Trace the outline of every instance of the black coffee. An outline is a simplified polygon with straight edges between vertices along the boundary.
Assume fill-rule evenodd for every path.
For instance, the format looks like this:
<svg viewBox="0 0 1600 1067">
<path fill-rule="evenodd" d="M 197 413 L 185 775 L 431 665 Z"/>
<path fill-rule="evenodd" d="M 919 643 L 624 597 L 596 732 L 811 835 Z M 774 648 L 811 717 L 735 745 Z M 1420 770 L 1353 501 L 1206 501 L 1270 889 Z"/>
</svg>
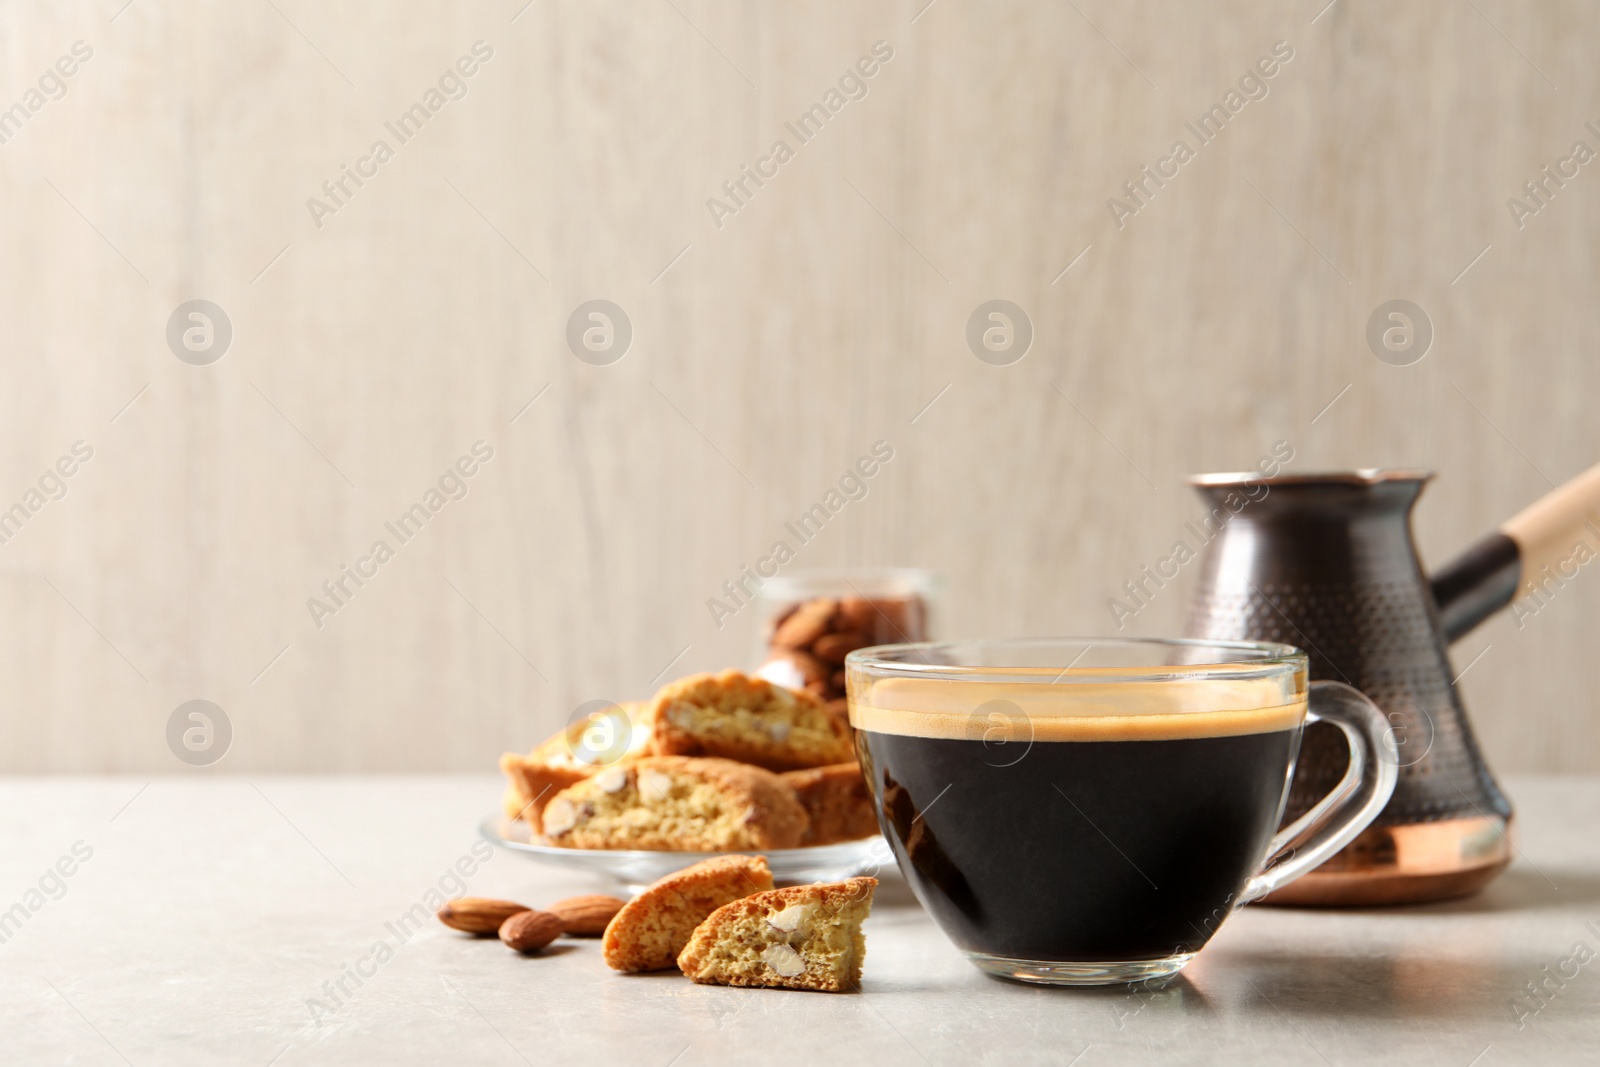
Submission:
<svg viewBox="0 0 1600 1067">
<path fill-rule="evenodd" d="M 1263 856 L 1280 818 L 1287 778 L 1299 744 L 1298 709 L 1283 709 L 1291 714 L 1211 713 L 1164 717 L 1157 729 L 1128 728 L 1128 720 L 1102 719 L 1052 731 L 1049 719 L 1027 726 L 1027 736 L 985 740 L 861 729 L 857 737 L 863 765 L 880 806 L 881 827 L 918 896 L 961 949 L 1018 959 L 1087 963 L 1152 959 L 1196 951 L 1213 935 Z M 1239 733 L 1239 714 L 1273 729 Z M 896 719 L 895 731 L 917 729 L 916 715 Z"/>
</svg>

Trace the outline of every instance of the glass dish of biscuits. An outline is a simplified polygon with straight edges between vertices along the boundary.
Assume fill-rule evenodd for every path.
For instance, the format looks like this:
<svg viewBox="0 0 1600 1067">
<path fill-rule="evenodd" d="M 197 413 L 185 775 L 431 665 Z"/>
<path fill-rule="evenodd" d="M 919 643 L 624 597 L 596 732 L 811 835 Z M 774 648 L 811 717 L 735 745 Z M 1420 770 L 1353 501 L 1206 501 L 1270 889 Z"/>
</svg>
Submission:
<svg viewBox="0 0 1600 1067">
<path fill-rule="evenodd" d="M 765 855 L 778 884 L 835 881 L 878 870 L 890 860 L 856 757 L 852 733 L 844 709 L 816 694 L 731 670 L 689 676 L 663 686 L 650 700 L 582 708 L 573 723 L 526 754 L 506 753 L 500 763 L 508 783 L 502 812 L 483 821 L 480 832 L 492 842 L 544 861 L 610 876 L 637 888 L 713 855 Z"/>
</svg>

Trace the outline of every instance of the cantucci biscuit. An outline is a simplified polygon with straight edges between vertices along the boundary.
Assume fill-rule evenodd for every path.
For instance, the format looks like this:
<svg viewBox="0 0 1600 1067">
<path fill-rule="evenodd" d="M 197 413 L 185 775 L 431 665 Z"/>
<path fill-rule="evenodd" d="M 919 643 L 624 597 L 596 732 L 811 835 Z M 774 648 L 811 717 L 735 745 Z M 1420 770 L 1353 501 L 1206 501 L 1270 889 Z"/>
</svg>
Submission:
<svg viewBox="0 0 1600 1067">
<path fill-rule="evenodd" d="M 749 851 L 798 847 L 810 820 L 794 791 L 778 775 L 758 767 L 715 758 L 650 757 L 609 766 L 558 793 L 543 809 L 540 826 L 552 844 L 581 849 L 636 849 L 678 851 Z"/>
<path fill-rule="evenodd" d="M 509 819 L 524 819 L 536 827 L 544 807 L 558 792 L 611 764 L 637 758 L 647 753 L 650 741 L 645 702 L 628 702 L 609 706 L 571 725 L 541 743 L 530 754 L 504 753 L 499 764 L 509 783 L 502 805 Z"/>
<path fill-rule="evenodd" d="M 602 956 L 607 965 L 618 971 L 635 972 L 675 968 L 677 957 L 701 922 L 724 904 L 752 894 L 771 890 L 774 882 L 764 857 L 726 856 L 707 859 L 661 879 L 625 905 L 607 924 L 602 943 Z"/>
<path fill-rule="evenodd" d="M 592 771 L 588 768 L 581 768 L 552 765 L 513 753 L 504 753 L 500 760 L 500 767 L 508 780 L 508 789 L 502 804 L 509 818 L 527 820 L 532 825 L 537 827 L 542 810 L 554 796 L 568 787 L 587 778 Z"/>
<path fill-rule="evenodd" d="M 716 674 L 697 674 L 666 685 L 652 699 L 645 717 L 652 733 L 651 749 L 654 754 L 721 757 L 781 771 L 849 762 L 855 759 L 849 728 L 816 696 L 731 670 Z"/>
<path fill-rule="evenodd" d="M 877 880 L 868 876 L 837 883 L 798 886 L 747 896 L 716 909 L 694 932 L 678 959 L 679 968 L 697 983 L 769 987 L 837 992 L 858 989 L 865 947 L 861 924 L 868 914 Z"/>
<path fill-rule="evenodd" d="M 779 776 L 795 790 L 810 819 L 810 824 L 802 845 L 823 845 L 869 837 L 879 832 L 876 813 L 859 765 L 852 762 L 786 772 Z"/>
</svg>

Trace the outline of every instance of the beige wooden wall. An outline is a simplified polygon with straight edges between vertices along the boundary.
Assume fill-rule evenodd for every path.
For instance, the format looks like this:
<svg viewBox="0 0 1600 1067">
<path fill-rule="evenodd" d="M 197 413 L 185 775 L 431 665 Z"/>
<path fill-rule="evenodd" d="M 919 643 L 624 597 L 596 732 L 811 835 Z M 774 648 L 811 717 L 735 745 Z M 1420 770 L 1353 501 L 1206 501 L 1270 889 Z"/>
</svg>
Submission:
<svg viewBox="0 0 1600 1067">
<path fill-rule="evenodd" d="M 200 697 L 225 709 L 234 737 L 217 770 L 487 770 L 503 747 L 526 747 L 585 700 L 643 696 L 657 675 L 747 662 L 755 612 L 714 627 L 705 604 L 880 439 L 895 455 L 794 565 L 900 563 L 946 574 L 946 635 L 1108 631 L 1107 599 L 1201 512 L 1184 474 L 1252 465 L 1282 439 L 1296 451 L 1290 469 L 1419 464 L 1440 470 L 1417 515 L 1424 558 L 1435 564 L 1600 455 L 1593 400 L 1600 385 L 1600 166 L 1586 166 L 1518 229 L 1505 202 L 1600 123 L 1600 7 L 1501 0 L 1173 3 L 736 3 L 683 0 L 321 4 L 298 0 L 104 0 L 72 6 L 35 0 L 0 7 L 0 108 L 19 102 L 79 39 L 94 53 L 0 150 L 1 508 L 19 500 L 80 439 L 94 454 L 0 551 L 0 768 L 21 771 L 181 771 L 165 733 L 175 707 Z M 1501 618 L 1457 649 L 1467 695 L 1493 766 L 1507 770 L 1600 771 L 1600 571 L 1519 627 Z M 1255 99 L 1119 229 L 1106 204 L 1281 40 L 1294 51 Z M 1436 330 L 1430 352 L 1411 367 L 1381 363 L 1363 340 L 1369 314 L 1397 297 L 1421 304 Z M 1025 308 L 1036 334 L 1025 358 L 1007 367 L 979 362 L 963 337 L 973 309 L 997 297 Z M 592 298 L 624 307 L 634 338 L 619 363 L 581 363 L 563 339 L 569 313 Z M 175 307 L 201 297 L 225 309 L 234 339 L 219 363 L 181 363 L 164 337 Z M 494 455 L 407 545 L 384 530 L 480 440 Z M 385 129 L 481 39 L 493 53 L 407 144 Z M 785 130 L 881 40 L 893 54 L 808 144 Z M 306 601 L 381 538 L 397 551 L 339 612 L 314 625 Z M 719 227 L 706 202 L 782 138 L 794 156 Z M 319 226 L 306 202 L 382 138 L 394 155 Z M 1176 632 L 1192 572 L 1129 626 L 1132 633 Z"/>
</svg>

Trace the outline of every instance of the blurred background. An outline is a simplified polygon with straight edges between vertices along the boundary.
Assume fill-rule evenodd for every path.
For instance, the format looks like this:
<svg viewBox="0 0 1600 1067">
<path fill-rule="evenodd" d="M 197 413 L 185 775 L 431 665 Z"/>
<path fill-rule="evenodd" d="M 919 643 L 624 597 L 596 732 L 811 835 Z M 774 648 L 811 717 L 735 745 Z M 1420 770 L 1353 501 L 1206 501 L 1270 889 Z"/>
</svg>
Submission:
<svg viewBox="0 0 1600 1067">
<path fill-rule="evenodd" d="M 1599 457 L 1600 240 L 1600 7 L 1490 0 L 979 4 L 966 0 L 772 5 L 701 0 L 320 5 L 303 0 L 34 2 L 0 6 L 0 312 L 6 325 L 5 389 L 0 392 L 0 510 L 0 769 L 181 772 L 167 724 L 186 701 L 209 700 L 227 717 L 226 754 L 209 771 L 491 771 L 501 750 L 528 748 L 588 701 L 639 698 L 678 673 L 754 664 L 760 622 L 723 590 L 785 539 L 795 568 L 902 563 L 944 574 L 940 636 L 1180 631 L 1193 564 L 1131 618 L 1109 606 L 1205 512 L 1186 474 L 1248 468 L 1288 450 L 1287 471 L 1418 465 L 1439 472 L 1415 513 L 1423 559 L 1431 568 Z M 1535 614 L 1495 619 L 1453 650 L 1485 754 L 1496 771 L 1600 771 L 1600 570 L 1584 572 Z M 830 519 L 803 545 L 785 529 L 820 501 Z M 870 478 L 839 483 L 875 446 L 891 453 Z"/>
</svg>

